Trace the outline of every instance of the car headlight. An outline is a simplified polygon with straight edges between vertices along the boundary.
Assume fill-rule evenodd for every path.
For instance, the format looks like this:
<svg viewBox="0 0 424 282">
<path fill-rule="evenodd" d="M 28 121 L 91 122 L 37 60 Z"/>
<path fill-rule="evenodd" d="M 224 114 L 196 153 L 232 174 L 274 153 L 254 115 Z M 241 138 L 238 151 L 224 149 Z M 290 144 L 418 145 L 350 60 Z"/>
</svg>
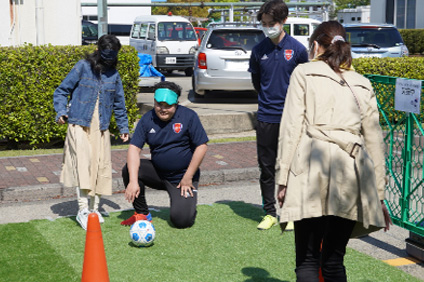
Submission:
<svg viewBox="0 0 424 282">
<path fill-rule="evenodd" d="M 194 46 L 190 48 L 189 53 L 190 54 L 195 54 L 196 52 L 196 46 Z"/>
<path fill-rule="evenodd" d="M 407 47 L 405 46 L 407 45 L 402 45 L 401 48 L 401 56 L 407 56 L 405 57 L 409 56 L 409 51 Z"/>
<path fill-rule="evenodd" d="M 158 46 L 156 50 L 156 54 L 169 54 L 169 51 L 167 47 L 163 46 Z"/>
</svg>

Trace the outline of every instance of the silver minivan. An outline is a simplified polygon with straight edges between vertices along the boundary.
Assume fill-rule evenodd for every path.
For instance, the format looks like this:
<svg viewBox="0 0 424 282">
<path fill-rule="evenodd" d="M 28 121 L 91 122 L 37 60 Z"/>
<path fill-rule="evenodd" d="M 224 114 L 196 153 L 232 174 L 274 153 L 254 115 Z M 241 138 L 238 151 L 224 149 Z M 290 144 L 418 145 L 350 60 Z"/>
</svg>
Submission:
<svg viewBox="0 0 424 282">
<path fill-rule="evenodd" d="M 208 30 L 204 36 L 195 56 L 194 72 L 192 78 L 193 91 L 195 97 L 204 97 L 205 94 L 215 91 L 255 91 L 251 79 L 251 75 L 248 71 L 251 52 L 253 47 L 265 38 L 263 31 L 255 25 L 243 23 L 235 23 L 227 22 L 225 23 L 216 23 L 208 25 Z"/>
<path fill-rule="evenodd" d="M 394 25 L 386 24 L 377 24 L 366 23 L 362 24 L 346 24 L 344 25 L 347 35 L 347 39 L 351 44 L 352 58 L 370 57 L 399 57 L 408 56 L 409 52 L 398 30 Z"/>
</svg>

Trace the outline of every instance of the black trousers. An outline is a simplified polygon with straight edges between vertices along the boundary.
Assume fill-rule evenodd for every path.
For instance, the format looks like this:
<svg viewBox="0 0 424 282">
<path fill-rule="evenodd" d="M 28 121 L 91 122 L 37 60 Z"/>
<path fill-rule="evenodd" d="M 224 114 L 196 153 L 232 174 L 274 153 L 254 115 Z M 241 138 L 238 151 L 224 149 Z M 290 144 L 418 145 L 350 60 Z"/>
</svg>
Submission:
<svg viewBox="0 0 424 282">
<path fill-rule="evenodd" d="M 258 162 L 260 170 L 260 187 L 262 196 L 263 208 L 266 214 L 276 217 L 275 178 L 275 168 L 278 146 L 279 130 L 280 124 L 267 123 L 258 121 L 256 129 Z"/>
<path fill-rule="evenodd" d="M 344 257 L 346 252 L 346 248 L 351 234 L 356 222 L 354 221 L 335 216 L 326 216 L 322 217 L 310 218 L 294 222 L 295 230 L 296 262 L 296 273 L 298 282 L 319 282 L 319 268 L 321 267 L 323 277 L 325 282 L 347 282 L 346 271 L 344 265 Z"/>
<path fill-rule="evenodd" d="M 140 161 L 140 167 L 138 177 L 138 183 L 140 187 L 140 193 L 138 197 L 134 199 L 133 206 L 137 213 L 148 214 L 149 210 L 146 200 L 145 193 L 145 186 L 158 190 L 166 190 L 170 198 L 170 220 L 176 228 L 186 228 L 190 227 L 194 224 L 197 212 L 196 210 L 197 200 L 197 194 L 198 182 L 193 182 L 193 186 L 196 188 L 193 192 L 193 197 L 189 196 L 186 198 L 181 196 L 181 190 L 177 188 L 177 184 L 170 183 L 168 180 L 161 179 L 155 168 L 150 160 L 142 159 Z M 129 175 L 127 166 L 126 164 L 122 170 L 122 175 L 125 187 L 127 187 L 129 180 Z"/>
</svg>

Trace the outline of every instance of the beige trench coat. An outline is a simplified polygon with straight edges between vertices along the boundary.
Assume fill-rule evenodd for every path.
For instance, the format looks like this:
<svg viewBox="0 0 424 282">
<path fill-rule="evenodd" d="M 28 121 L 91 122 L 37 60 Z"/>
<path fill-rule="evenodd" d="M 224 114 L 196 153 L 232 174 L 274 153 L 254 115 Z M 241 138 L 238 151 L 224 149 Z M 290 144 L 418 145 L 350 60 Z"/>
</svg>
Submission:
<svg viewBox="0 0 424 282">
<path fill-rule="evenodd" d="M 351 70 L 342 72 L 345 83 L 325 62 L 317 61 L 299 65 L 294 71 L 291 78 L 280 128 L 279 147 L 276 166 L 276 184 L 287 186 L 286 196 L 280 215 L 280 223 L 284 232 L 286 222 L 327 215 L 333 215 L 357 221 L 352 237 L 370 233 L 385 226 L 380 200 L 384 200 L 385 179 L 384 146 L 376 99 L 370 82 L 363 76 Z M 348 85 L 354 90 L 354 95 Z"/>
</svg>

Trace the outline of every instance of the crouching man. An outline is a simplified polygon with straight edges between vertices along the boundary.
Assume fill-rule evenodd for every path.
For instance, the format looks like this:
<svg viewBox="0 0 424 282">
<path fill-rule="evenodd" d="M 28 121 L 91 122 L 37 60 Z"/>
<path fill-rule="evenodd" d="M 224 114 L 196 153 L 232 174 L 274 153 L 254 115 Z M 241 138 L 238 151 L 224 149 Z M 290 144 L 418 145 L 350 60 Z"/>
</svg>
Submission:
<svg viewBox="0 0 424 282">
<path fill-rule="evenodd" d="M 149 211 L 145 196 L 145 186 L 161 190 L 166 190 L 170 198 L 170 220 L 176 228 L 188 228 L 194 224 L 196 216 L 197 194 L 200 172 L 199 167 L 206 153 L 208 138 L 197 114 L 192 110 L 178 104 L 178 99 L 181 94 L 181 87 L 173 82 L 166 81 L 155 84 L 154 109 L 143 115 L 136 128 L 128 149 L 127 162 L 122 171 L 123 180 L 126 188 L 125 199 L 134 205 L 135 213 L 129 219 L 122 221 L 120 225 L 131 225 L 138 220 L 147 220 L 152 221 L 152 217 Z M 150 146 L 151 160 L 140 159 L 140 152 L 146 142 Z"/>
</svg>

